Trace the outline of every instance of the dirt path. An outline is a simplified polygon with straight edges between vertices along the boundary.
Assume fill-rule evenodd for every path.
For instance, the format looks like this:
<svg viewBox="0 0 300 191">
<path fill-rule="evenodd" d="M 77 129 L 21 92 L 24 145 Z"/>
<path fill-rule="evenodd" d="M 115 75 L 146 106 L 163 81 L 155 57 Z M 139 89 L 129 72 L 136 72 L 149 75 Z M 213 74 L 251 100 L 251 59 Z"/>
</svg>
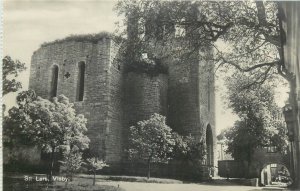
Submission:
<svg viewBox="0 0 300 191">
<path fill-rule="evenodd" d="M 118 182 L 112 181 L 114 182 L 98 182 L 97 184 L 119 186 L 119 187 L 124 189 L 127 191 L 255 191 L 264 190 L 264 188 L 258 187 L 245 186 L 231 185 L 214 185 L 192 184 L 166 184 L 148 183 L 126 182 L 121 182 L 123 181 Z M 268 189 L 268 191 L 279 191 L 283 189 L 281 189 Z"/>
</svg>

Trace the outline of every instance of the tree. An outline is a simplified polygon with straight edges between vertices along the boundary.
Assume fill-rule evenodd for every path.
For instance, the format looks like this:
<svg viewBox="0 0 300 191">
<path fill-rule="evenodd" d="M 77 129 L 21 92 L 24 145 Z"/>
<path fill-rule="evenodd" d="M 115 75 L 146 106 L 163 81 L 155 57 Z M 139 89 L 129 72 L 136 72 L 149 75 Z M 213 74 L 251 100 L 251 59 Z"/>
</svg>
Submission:
<svg viewBox="0 0 300 191">
<path fill-rule="evenodd" d="M 228 150 L 236 160 L 245 160 L 251 163 L 253 153 L 256 148 L 270 146 L 276 146 L 281 151 L 286 150 L 287 142 L 286 129 L 283 122 L 283 119 L 279 118 L 281 111 L 277 106 L 275 102 L 273 87 L 267 84 L 261 85 L 253 85 L 247 89 L 243 89 L 248 82 L 249 78 L 239 74 L 228 80 L 227 86 L 228 88 L 228 93 L 229 107 L 239 116 L 240 120 L 235 123 L 234 126 L 225 132 L 225 136 L 228 142 Z"/>
<path fill-rule="evenodd" d="M 194 138 L 195 137 L 189 136 L 182 136 L 174 132 L 173 135 L 175 142 L 172 153 L 171 154 L 171 162 L 173 162 L 173 164 L 176 164 L 175 168 L 178 168 L 178 175 L 181 175 L 181 178 L 185 179 L 194 180 L 201 180 L 203 177 L 203 171 L 205 170 L 204 161 L 207 151 L 206 152 L 206 147 L 203 141 L 199 141 Z"/>
<path fill-rule="evenodd" d="M 169 156 L 173 149 L 175 142 L 172 136 L 172 131 L 170 127 L 166 125 L 166 118 L 158 114 L 153 114 L 150 119 L 138 122 L 136 126 L 130 127 L 129 138 L 129 146 L 128 151 L 130 160 L 139 160 L 146 161 L 148 166 L 148 171 L 147 176 L 149 180 L 150 177 L 150 170 L 152 162 L 167 162 L 170 158 Z"/>
<path fill-rule="evenodd" d="M 173 159 L 182 161 L 199 162 L 200 160 L 201 164 L 204 158 L 205 158 L 206 152 L 205 147 L 203 142 L 196 141 L 194 137 L 190 136 L 183 136 L 176 134 L 178 133 L 173 133 L 174 141 L 175 139 L 175 144 L 173 149 L 172 156 Z"/>
<path fill-rule="evenodd" d="M 108 167 L 109 165 L 106 164 L 105 161 L 101 160 L 97 159 L 99 158 L 91 157 L 93 158 L 88 158 L 87 161 L 87 165 L 89 170 L 93 172 L 93 185 L 95 185 L 96 178 L 96 174 L 97 170 L 100 170 L 104 168 L 104 167 Z"/>
<path fill-rule="evenodd" d="M 268 79 L 279 74 L 289 81 L 293 80 L 293 76 L 287 71 L 283 63 L 281 46 L 283 39 L 280 34 L 280 24 L 278 16 L 278 7 L 276 2 L 248 1 L 168 1 L 142 0 L 136 1 L 127 0 L 118 2 L 116 9 L 120 15 L 125 15 L 124 23 L 128 28 L 120 33 L 128 36 L 125 52 L 129 63 L 136 64 L 140 62 L 141 54 L 148 53 L 149 57 L 158 62 L 168 58 L 175 58 L 186 59 L 199 49 L 203 51 L 213 48 L 215 53 L 214 59 L 209 55 L 203 56 L 205 59 L 214 60 L 217 69 L 221 68 L 225 71 L 232 67 L 248 75 L 251 80 L 245 86 L 249 86 L 263 83 Z"/>
<path fill-rule="evenodd" d="M 83 153 L 77 150 L 67 150 L 63 152 L 63 159 L 64 160 L 60 161 L 62 165 L 61 167 L 62 171 L 66 172 L 66 173 L 68 177 L 69 175 L 71 182 L 73 178 L 73 174 L 80 169 L 83 163 L 82 154 Z"/>
<path fill-rule="evenodd" d="M 265 146 L 267 145 L 267 141 L 265 137 L 263 136 L 267 133 L 266 132 L 260 120 L 261 119 L 247 119 L 249 120 L 244 119 L 235 123 L 234 127 L 229 129 L 226 133 L 226 135 L 225 135 L 228 140 L 227 144 L 228 146 L 227 152 L 231 153 L 234 159 L 240 161 L 247 161 L 249 165 L 250 164 L 252 159 L 252 156 L 256 148 L 258 148 L 261 146 Z M 256 120 L 258 121 L 253 121 Z"/>
<path fill-rule="evenodd" d="M 5 95 L 11 92 L 15 92 L 22 88 L 21 82 L 19 82 L 15 79 L 10 79 L 11 75 L 12 77 L 16 77 L 20 74 L 19 73 L 26 69 L 25 64 L 26 63 L 22 63 L 18 60 L 14 61 L 10 56 L 5 56 L 2 60 L 2 70 L 3 74 L 2 79 L 2 90 L 3 90 L 2 94 Z"/>
<path fill-rule="evenodd" d="M 17 107 L 14 107 L 9 110 L 9 115 L 5 118 L 4 133 L 9 137 L 9 141 L 14 144 L 24 144 L 37 145 L 45 152 L 51 153 L 50 177 L 53 173 L 54 157 L 55 152 L 67 148 L 71 150 L 82 150 L 88 148 L 89 138 L 84 134 L 87 130 L 86 125 L 87 120 L 85 119 L 83 115 L 76 115 L 73 105 L 65 96 L 61 95 L 51 101 L 37 96 L 33 90 L 27 90 L 19 93 L 17 97 Z"/>
<path fill-rule="evenodd" d="M 216 137 L 218 141 L 224 141 L 225 139 L 225 137 L 226 129 L 222 129 L 221 131 Z"/>
</svg>

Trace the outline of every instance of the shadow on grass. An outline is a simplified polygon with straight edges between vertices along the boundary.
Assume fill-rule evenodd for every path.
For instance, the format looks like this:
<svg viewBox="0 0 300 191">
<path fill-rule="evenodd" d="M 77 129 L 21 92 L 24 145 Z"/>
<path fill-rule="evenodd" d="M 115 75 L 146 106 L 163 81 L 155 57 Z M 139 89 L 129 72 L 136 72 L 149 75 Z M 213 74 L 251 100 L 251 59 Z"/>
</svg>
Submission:
<svg viewBox="0 0 300 191">
<path fill-rule="evenodd" d="M 160 178 L 154 178 L 147 179 L 147 177 L 131 176 L 121 176 L 103 175 L 97 175 L 96 178 L 97 181 L 116 181 L 133 182 L 137 182 L 150 183 L 154 183 L 173 184 L 179 184 L 183 183 L 183 181 L 174 179 Z M 75 175 L 75 176 L 81 178 L 92 179 L 92 175 L 83 174 Z"/>
<path fill-rule="evenodd" d="M 75 178 L 72 182 L 51 182 L 53 183 L 47 182 L 26 181 L 22 178 L 3 177 L 3 191 L 125 191 L 124 189 L 115 187 L 116 186 L 102 185 L 97 185 L 93 186 L 91 181 L 86 179 L 79 178 Z"/>
<path fill-rule="evenodd" d="M 230 180 L 224 179 L 211 179 L 213 180 L 209 180 L 197 183 L 196 184 L 206 185 L 213 186 L 250 186 L 249 182 L 248 181 L 250 180 L 244 179 L 228 179 Z"/>
</svg>

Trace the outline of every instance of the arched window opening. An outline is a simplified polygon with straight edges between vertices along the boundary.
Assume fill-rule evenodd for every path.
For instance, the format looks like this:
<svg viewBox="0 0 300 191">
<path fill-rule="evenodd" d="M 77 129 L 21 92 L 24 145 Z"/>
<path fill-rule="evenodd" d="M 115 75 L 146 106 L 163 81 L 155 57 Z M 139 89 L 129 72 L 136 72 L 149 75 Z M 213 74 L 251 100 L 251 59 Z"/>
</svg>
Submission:
<svg viewBox="0 0 300 191">
<path fill-rule="evenodd" d="M 52 69 L 52 73 L 51 84 L 50 96 L 52 97 L 56 97 L 57 95 L 57 91 L 58 79 L 58 75 L 59 69 L 57 65 L 54 65 Z"/>
<path fill-rule="evenodd" d="M 76 101 L 83 101 L 84 91 L 84 86 L 85 70 L 85 63 L 83 62 L 79 62 L 78 65 L 78 77 L 77 88 L 77 92 Z"/>
</svg>

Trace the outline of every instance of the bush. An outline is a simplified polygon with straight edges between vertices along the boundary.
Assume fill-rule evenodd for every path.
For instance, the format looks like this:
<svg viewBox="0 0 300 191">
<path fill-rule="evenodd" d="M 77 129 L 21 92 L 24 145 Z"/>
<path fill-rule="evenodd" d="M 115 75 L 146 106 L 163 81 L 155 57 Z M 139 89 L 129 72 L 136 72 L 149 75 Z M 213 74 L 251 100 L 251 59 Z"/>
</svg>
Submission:
<svg viewBox="0 0 300 191">
<path fill-rule="evenodd" d="M 94 34 L 76 35 L 71 35 L 67 37 L 62 39 L 58 39 L 54 41 L 50 42 L 46 42 L 41 45 L 41 47 L 44 47 L 55 44 L 69 42 L 87 42 L 96 43 L 104 38 L 108 38 L 113 39 L 118 43 L 119 43 L 123 40 L 121 38 L 114 35 L 110 33 L 106 32 L 99 32 L 101 33 Z"/>
</svg>

